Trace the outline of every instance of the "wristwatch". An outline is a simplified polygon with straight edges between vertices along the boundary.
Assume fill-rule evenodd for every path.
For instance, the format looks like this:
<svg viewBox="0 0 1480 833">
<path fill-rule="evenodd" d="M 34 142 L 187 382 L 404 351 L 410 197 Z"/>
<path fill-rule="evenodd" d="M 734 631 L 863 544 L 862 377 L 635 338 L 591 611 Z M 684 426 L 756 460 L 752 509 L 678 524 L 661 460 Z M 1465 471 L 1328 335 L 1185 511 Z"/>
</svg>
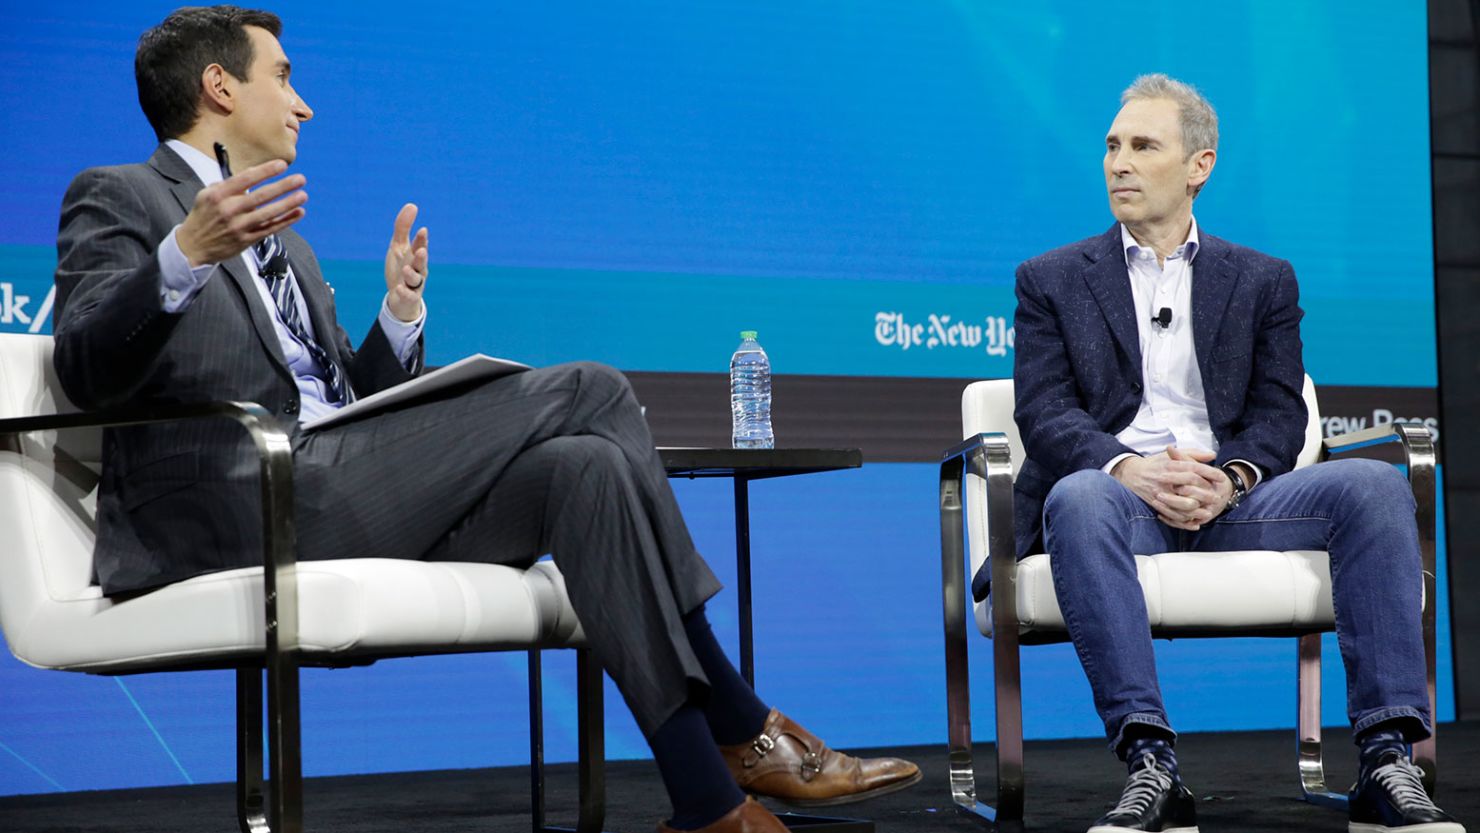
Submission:
<svg viewBox="0 0 1480 833">
<path fill-rule="evenodd" d="M 1228 513 L 1238 506 L 1248 493 L 1250 487 L 1245 482 L 1241 473 L 1231 464 L 1226 464 L 1220 467 L 1232 483 L 1232 493 L 1220 516 Z"/>
</svg>

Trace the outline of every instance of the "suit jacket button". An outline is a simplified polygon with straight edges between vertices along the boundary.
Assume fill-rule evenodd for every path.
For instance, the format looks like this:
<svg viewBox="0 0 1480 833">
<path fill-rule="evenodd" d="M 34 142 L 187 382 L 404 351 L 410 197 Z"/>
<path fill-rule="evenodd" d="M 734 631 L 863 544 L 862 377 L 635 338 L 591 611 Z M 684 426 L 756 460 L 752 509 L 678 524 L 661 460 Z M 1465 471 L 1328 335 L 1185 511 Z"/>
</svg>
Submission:
<svg viewBox="0 0 1480 833">
<path fill-rule="evenodd" d="M 285 415 L 293 415 L 299 412 L 299 401 L 291 399 L 283 402 L 282 410 Z"/>
</svg>

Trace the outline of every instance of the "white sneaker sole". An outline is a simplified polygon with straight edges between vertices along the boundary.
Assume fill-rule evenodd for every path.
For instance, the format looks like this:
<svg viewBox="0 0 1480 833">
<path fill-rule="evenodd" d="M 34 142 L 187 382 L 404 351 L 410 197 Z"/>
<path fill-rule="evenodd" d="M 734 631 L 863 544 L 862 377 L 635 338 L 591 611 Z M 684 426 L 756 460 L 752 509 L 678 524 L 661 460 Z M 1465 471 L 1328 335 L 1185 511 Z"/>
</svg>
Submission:
<svg viewBox="0 0 1480 833">
<path fill-rule="evenodd" d="M 1461 824 L 1450 822 L 1438 822 L 1392 827 L 1376 824 L 1350 822 L 1348 828 L 1349 833 L 1466 833 L 1465 829 Z"/>
<path fill-rule="evenodd" d="M 1128 827 L 1105 825 L 1099 825 L 1089 828 L 1088 833 L 1144 833 L 1146 832 Z M 1186 827 L 1166 828 L 1160 833 L 1199 833 L 1198 826 Z M 1427 831 L 1416 831 L 1416 833 L 1427 833 Z M 1448 833 L 1448 831 L 1439 831 L 1439 833 Z M 1401 833 L 1409 833 L 1406 829 Z M 1463 829 L 1458 833 L 1464 833 Z"/>
</svg>

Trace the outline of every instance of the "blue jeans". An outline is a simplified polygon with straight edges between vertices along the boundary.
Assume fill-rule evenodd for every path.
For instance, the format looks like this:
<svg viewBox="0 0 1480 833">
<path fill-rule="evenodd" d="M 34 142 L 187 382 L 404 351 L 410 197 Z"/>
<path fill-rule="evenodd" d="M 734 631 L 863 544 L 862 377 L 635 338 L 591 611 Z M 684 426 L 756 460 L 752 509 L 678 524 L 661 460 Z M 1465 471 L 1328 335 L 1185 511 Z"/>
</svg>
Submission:
<svg viewBox="0 0 1480 833">
<path fill-rule="evenodd" d="M 1421 626 L 1421 562 L 1411 489 L 1402 473 L 1387 463 L 1356 459 L 1320 463 L 1264 481 L 1236 509 L 1194 533 L 1165 526 L 1147 504 L 1111 476 L 1098 470 L 1079 471 L 1056 482 L 1044 504 L 1044 527 L 1056 594 L 1113 749 L 1119 752 L 1127 725 L 1141 723 L 1172 733 L 1159 688 L 1146 608 L 1133 555 L 1175 551 L 1326 550 L 1330 555 L 1336 632 L 1347 675 L 1348 715 L 1356 732 L 1400 718 L 1409 742 L 1424 739 L 1431 730 Z"/>
</svg>

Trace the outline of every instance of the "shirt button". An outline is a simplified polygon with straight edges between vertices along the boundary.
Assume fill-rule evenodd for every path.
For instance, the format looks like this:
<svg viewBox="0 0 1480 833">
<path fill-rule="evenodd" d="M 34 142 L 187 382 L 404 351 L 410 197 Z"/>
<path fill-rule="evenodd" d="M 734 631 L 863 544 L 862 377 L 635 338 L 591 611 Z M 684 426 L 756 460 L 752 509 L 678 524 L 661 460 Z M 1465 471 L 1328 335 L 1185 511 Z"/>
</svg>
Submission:
<svg viewBox="0 0 1480 833">
<path fill-rule="evenodd" d="M 1153 381 L 1160 383 L 1162 380 L 1162 374 L 1158 373 L 1153 375 Z"/>
<path fill-rule="evenodd" d="M 173 301 L 177 301 L 181 298 L 181 293 L 177 290 L 172 289 L 168 293 L 168 299 L 173 302 Z"/>
</svg>

